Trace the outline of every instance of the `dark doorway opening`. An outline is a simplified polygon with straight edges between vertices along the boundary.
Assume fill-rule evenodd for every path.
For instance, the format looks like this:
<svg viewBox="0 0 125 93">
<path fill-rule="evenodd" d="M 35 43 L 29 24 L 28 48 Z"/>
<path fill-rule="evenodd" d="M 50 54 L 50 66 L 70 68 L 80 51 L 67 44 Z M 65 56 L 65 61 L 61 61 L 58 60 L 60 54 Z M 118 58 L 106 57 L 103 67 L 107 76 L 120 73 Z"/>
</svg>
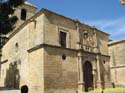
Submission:
<svg viewBox="0 0 125 93">
<path fill-rule="evenodd" d="M 92 64 L 91 63 L 87 61 L 86 63 L 85 61 L 85 64 L 83 66 L 84 77 L 85 87 L 85 91 L 88 92 L 88 91 L 93 89 L 93 79 L 92 68 Z"/>
</svg>

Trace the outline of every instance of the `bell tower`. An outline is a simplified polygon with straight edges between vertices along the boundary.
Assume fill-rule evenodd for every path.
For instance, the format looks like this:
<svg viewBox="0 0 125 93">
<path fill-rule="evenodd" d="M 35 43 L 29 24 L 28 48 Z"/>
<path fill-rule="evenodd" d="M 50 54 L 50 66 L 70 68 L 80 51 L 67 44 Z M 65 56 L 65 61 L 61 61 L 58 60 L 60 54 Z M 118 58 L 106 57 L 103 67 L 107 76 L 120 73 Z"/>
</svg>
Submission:
<svg viewBox="0 0 125 93">
<path fill-rule="evenodd" d="M 31 4 L 32 3 L 25 2 L 25 3 L 17 8 L 14 14 L 15 15 L 18 17 L 17 24 L 16 22 L 15 28 L 19 27 L 21 24 L 34 15 L 36 11 L 37 7 Z"/>
</svg>

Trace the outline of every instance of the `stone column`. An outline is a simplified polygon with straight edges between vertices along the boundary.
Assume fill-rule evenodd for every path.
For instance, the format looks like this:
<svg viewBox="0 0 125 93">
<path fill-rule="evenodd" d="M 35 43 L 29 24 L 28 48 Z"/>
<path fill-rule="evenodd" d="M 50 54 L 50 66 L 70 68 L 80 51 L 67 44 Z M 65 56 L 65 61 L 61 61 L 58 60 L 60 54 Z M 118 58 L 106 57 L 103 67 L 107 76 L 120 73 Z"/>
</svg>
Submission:
<svg viewBox="0 0 125 93">
<path fill-rule="evenodd" d="M 83 67 L 81 66 L 83 66 L 82 62 L 83 60 L 82 59 L 83 57 L 81 52 L 79 52 L 78 55 L 78 74 L 79 72 L 78 80 L 79 78 L 78 83 L 78 93 L 83 93 L 84 89 L 84 85 L 83 76 Z"/>
<path fill-rule="evenodd" d="M 83 59 L 82 61 L 83 58 L 82 51 L 83 50 L 82 45 L 82 41 L 80 39 L 80 33 L 79 22 L 77 19 L 76 24 L 76 28 L 78 36 L 77 46 L 78 52 L 77 57 L 78 57 L 77 61 L 78 69 L 78 93 L 83 93 L 84 89 L 83 75 L 83 68 L 82 65 L 83 67 L 82 63 Z"/>
<path fill-rule="evenodd" d="M 100 70 L 100 56 L 101 55 L 97 54 L 97 88 L 102 88 L 101 73 Z"/>
<path fill-rule="evenodd" d="M 93 88 L 95 88 L 95 83 L 96 85 L 95 80 L 96 82 L 95 76 L 96 74 L 94 68 L 92 72 L 93 74 Z"/>
<path fill-rule="evenodd" d="M 96 86 L 96 61 L 91 62 L 93 63 L 93 68 L 92 72 L 93 74 L 93 87 L 95 90 Z"/>
<path fill-rule="evenodd" d="M 108 74 L 106 72 L 104 76 L 104 81 L 105 87 L 111 87 L 111 84 L 109 79 L 108 78 Z"/>
<path fill-rule="evenodd" d="M 110 71 L 108 69 L 104 74 L 104 79 L 105 89 L 106 87 L 111 88 L 112 86 L 112 85 L 109 75 L 110 75 Z"/>
</svg>

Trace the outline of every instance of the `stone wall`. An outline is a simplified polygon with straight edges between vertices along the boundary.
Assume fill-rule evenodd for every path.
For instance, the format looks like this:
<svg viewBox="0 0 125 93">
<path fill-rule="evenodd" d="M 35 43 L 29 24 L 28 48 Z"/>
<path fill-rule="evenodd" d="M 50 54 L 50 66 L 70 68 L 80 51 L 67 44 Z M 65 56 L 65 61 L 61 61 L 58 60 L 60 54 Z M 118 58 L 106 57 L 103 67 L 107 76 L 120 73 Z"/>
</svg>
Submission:
<svg viewBox="0 0 125 93">
<path fill-rule="evenodd" d="M 25 27 L 18 33 L 9 40 L 3 48 L 2 51 L 2 61 L 3 63 L 6 59 L 7 61 L 7 63 L 6 64 L 2 64 L 2 71 L 3 69 L 6 73 L 7 69 L 9 69 L 9 65 L 12 63 L 16 63 L 15 62 L 19 65 L 18 66 L 20 77 L 20 83 L 21 85 L 27 83 L 28 83 L 28 75 L 29 77 L 28 69 L 29 71 L 28 64 L 29 66 L 28 61 L 28 54 L 27 50 L 29 46 L 29 25 L 28 25 Z M 5 81 L 5 78 L 4 78 L 0 81 Z M 4 84 L 3 82 L 2 87 Z M 3 74 L 2 76 L 4 76 Z"/>
<path fill-rule="evenodd" d="M 79 24 L 80 34 L 80 38 L 78 34 L 76 23 L 76 21 L 63 16 L 61 16 L 52 12 L 45 11 L 47 12 L 45 12 L 44 23 L 44 37 L 45 41 L 43 41 L 47 44 L 53 45 L 60 46 L 59 41 L 59 33 L 61 30 L 66 32 L 67 34 L 67 48 L 76 49 L 77 49 L 77 45 L 79 37 L 81 40 L 82 39 L 81 41 L 84 45 L 83 40 L 84 42 L 83 33 L 84 31 L 88 31 L 90 35 L 90 38 L 93 42 L 94 43 L 92 47 L 97 47 L 97 38 L 98 40 L 98 44 L 100 48 L 100 51 L 102 55 L 108 55 L 108 45 L 107 47 L 108 41 L 108 36 L 110 36 L 106 33 L 102 32 L 87 25 L 83 24 Z M 96 35 L 93 39 L 92 37 L 93 32 L 94 33 L 95 30 Z"/>
<path fill-rule="evenodd" d="M 30 80 L 29 85 L 29 89 L 30 89 L 29 93 L 35 93 L 37 90 L 37 93 L 45 93 L 44 90 L 44 62 L 43 64 L 44 60 L 44 49 L 42 48 L 37 50 L 36 50 L 29 53 L 29 66 L 28 64 L 29 68 L 29 82 Z"/>
<path fill-rule="evenodd" d="M 111 72 L 112 82 L 113 82 L 117 85 L 125 85 L 124 81 L 125 82 L 124 76 L 125 68 L 125 55 L 124 57 L 125 53 L 125 41 L 123 40 L 122 42 L 122 40 L 117 42 L 111 43 L 109 45 L 109 55 L 111 56 L 110 61 Z"/>
<path fill-rule="evenodd" d="M 44 18 L 44 14 L 41 14 L 41 15 L 34 20 L 33 19 L 30 23 L 29 32 L 29 49 L 37 46 L 44 43 L 44 22 L 43 24 Z"/>
<path fill-rule="evenodd" d="M 9 68 L 9 66 L 11 63 L 15 63 L 15 62 L 17 63 L 20 77 L 19 86 L 24 85 L 22 84 L 27 84 L 28 86 L 29 82 L 29 66 L 28 49 L 29 49 L 36 46 L 41 44 L 42 42 L 43 44 L 43 25 L 42 27 L 43 23 L 43 15 L 39 16 L 36 20 L 30 22 L 24 26 L 18 33 L 18 31 L 17 29 L 16 35 L 11 35 L 10 39 L 3 48 L 2 51 L 2 59 L 1 61 L 3 62 L 1 70 L 1 86 L 5 86 L 5 84 L 6 72 Z M 13 32 L 12 34 L 14 34 Z M 5 61 L 7 62 L 4 62 Z"/>
<path fill-rule="evenodd" d="M 67 48 L 76 49 L 76 45 L 78 37 L 77 38 L 78 34 L 77 36 L 77 31 L 76 31 L 74 22 L 70 20 L 64 18 L 53 14 L 52 12 L 52 14 L 48 12 L 45 14 L 44 21 L 44 31 L 45 31 L 44 33 L 45 37 L 44 35 L 45 41 L 44 40 L 45 44 L 55 45 L 56 46 L 60 46 L 59 39 L 60 41 L 60 31 L 63 31 L 67 33 Z"/>
<path fill-rule="evenodd" d="M 75 51 L 58 48 L 52 47 L 47 46 L 49 47 L 45 47 L 45 53 L 44 58 L 45 56 L 44 63 L 44 70 L 45 86 L 45 93 L 59 93 L 57 92 L 64 93 L 70 93 L 68 92 L 76 93 L 78 86 L 77 87 L 78 79 L 78 72 L 77 63 L 77 59 L 76 55 L 77 55 Z M 62 58 L 65 54 L 66 58 L 64 59 Z"/>
<path fill-rule="evenodd" d="M 97 38 L 100 49 L 101 54 L 104 55 L 109 55 L 108 52 L 108 47 L 109 35 L 107 35 L 101 32 L 97 32 Z"/>
</svg>

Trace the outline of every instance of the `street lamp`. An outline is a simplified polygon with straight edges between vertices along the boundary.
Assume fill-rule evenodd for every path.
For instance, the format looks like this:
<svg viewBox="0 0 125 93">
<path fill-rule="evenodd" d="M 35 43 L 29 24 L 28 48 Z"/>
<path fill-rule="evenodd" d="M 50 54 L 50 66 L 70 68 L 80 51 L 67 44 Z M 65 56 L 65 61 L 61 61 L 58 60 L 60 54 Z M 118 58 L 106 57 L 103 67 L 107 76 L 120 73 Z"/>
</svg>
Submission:
<svg viewBox="0 0 125 93">
<path fill-rule="evenodd" d="M 125 5 L 125 0 L 120 0 L 120 3 L 123 5 Z"/>
</svg>

